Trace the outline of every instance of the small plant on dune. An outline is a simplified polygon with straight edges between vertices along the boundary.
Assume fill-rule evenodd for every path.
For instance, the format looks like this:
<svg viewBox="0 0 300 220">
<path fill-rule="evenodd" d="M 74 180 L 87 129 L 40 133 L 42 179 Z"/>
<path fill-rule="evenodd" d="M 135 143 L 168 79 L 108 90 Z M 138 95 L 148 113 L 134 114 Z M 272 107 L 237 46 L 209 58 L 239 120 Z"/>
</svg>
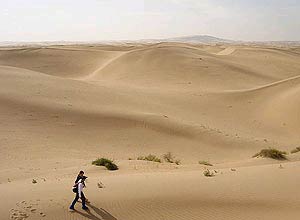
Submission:
<svg viewBox="0 0 300 220">
<path fill-rule="evenodd" d="M 180 165 L 181 163 L 181 161 L 177 159 L 177 161 L 176 159 L 174 163 L 177 165 Z"/>
<path fill-rule="evenodd" d="M 154 155 L 149 154 L 149 155 L 145 157 L 145 160 L 157 162 L 161 163 L 161 159 Z"/>
<path fill-rule="evenodd" d="M 180 160 L 176 159 L 175 158 L 171 152 L 167 152 L 167 153 L 163 155 L 163 159 L 167 162 L 170 163 L 174 163 L 178 165 L 179 163 L 180 165 Z"/>
<path fill-rule="evenodd" d="M 294 149 L 291 151 L 292 154 L 300 152 L 300 147 L 298 147 Z"/>
<path fill-rule="evenodd" d="M 137 160 L 144 160 L 145 157 L 144 156 L 141 156 L 137 157 Z"/>
<path fill-rule="evenodd" d="M 113 170 L 118 170 L 118 166 L 116 164 L 112 163 L 106 163 L 105 166 L 108 170 L 115 171 Z"/>
<path fill-rule="evenodd" d="M 287 154 L 286 152 L 277 150 L 278 149 L 270 148 L 268 149 L 263 149 L 258 153 L 257 153 L 252 157 L 257 157 L 270 158 L 278 160 L 285 160 L 287 159 L 285 155 Z"/>
<path fill-rule="evenodd" d="M 166 162 L 171 163 L 175 163 L 177 165 L 181 164 L 181 161 L 179 159 L 175 159 L 174 155 L 170 152 L 167 152 L 167 153 L 163 155 L 163 158 Z"/>
<path fill-rule="evenodd" d="M 34 178 L 32 181 L 33 184 L 36 184 L 37 182 Z"/>
<path fill-rule="evenodd" d="M 105 158 L 99 158 L 95 160 L 91 163 L 94 165 L 99 166 L 104 166 L 109 170 L 118 170 L 118 166 L 115 164 L 114 164 L 112 160 Z"/>
<path fill-rule="evenodd" d="M 99 166 L 105 166 L 106 163 L 112 163 L 112 160 L 105 158 L 99 158 L 95 160 L 91 163 L 94 165 Z"/>
<path fill-rule="evenodd" d="M 214 166 L 212 164 L 207 161 L 199 161 L 199 164 L 207 166 Z"/>
<path fill-rule="evenodd" d="M 206 169 L 203 173 L 203 175 L 207 177 L 211 177 L 215 176 L 214 172 L 213 172 L 208 169 Z"/>
<path fill-rule="evenodd" d="M 149 155 L 144 157 L 145 156 L 140 156 L 136 159 L 139 160 L 143 160 L 156 162 L 161 163 L 161 159 L 154 155 L 150 154 Z"/>
<path fill-rule="evenodd" d="M 163 155 L 163 159 L 167 162 L 170 163 L 174 163 L 174 157 L 171 152 L 167 152 L 167 153 Z"/>
</svg>

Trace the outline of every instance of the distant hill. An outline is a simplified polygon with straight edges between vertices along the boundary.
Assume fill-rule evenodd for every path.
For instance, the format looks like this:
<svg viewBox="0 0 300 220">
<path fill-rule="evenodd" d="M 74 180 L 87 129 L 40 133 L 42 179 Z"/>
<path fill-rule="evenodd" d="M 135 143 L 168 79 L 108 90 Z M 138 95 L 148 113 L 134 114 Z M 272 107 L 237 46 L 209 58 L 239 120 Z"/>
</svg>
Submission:
<svg viewBox="0 0 300 220">
<path fill-rule="evenodd" d="M 130 40 L 121 40 L 107 41 L 109 40 L 103 41 L 52 41 L 30 42 L 20 42 L 6 41 L 0 42 L 0 47 L 11 46 L 42 46 L 61 45 L 65 45 L 88 44 L 115 44 L 138 43 L 149 43 L 172 42 L 186 43 L 199 44 L 228 44 L 251 45 L 259 45 L 282 46 L 300 46 L 300 41 L 238 41 L 220 38 L 212 36 L 206 35 L 194 35 L 192 36 L 187 36 L 171 38 L 157 39 L 152 39 Z"/>
<path fill-rule="evenodd" d="M 258 45 L 262 45 L 277 46 L 300 46 L 300 41 L 256 41 L 252 42 L 248 42 L 248 44 Z"/>
<path fill-rule="evenodd" d="M 237 41 L 230 40 L 226 39 L 218 38 L 213 36 L 205 35 L 196 35 L 192 36 L 188 36 L 182 37 L 170 38 L 164 40 L 166 41 L 171 42 L 175 42 L 192 43 L 208 44 L 215 43 L 237 43 Z"/>
<path fill-rule="evenodd" d="M 189 43 L 200 44 L 212 44 L 223 43 L 227 43 L 231 44 L 240 43 L 240 41 L 235 41 L 226 39 L 218 38 L 213 36 L 205 35 L 194 35 L 192 36 L 187 36 L 171 38 L 157 39 L 143 39 L 136 41 L 127 41 L 125 42 L 135 43 L 133 42 L 150 43 L 171 42 Z"/>
</svg>

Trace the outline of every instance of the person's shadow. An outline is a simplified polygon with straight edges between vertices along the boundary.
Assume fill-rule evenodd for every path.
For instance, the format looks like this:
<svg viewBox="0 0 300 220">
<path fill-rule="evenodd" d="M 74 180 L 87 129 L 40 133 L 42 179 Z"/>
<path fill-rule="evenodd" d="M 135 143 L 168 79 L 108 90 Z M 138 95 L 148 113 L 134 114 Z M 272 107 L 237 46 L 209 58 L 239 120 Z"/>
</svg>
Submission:
<svg viewBox="0 0 300 220">
<path fill-rule="evenodd" d="M 95 212 L 99 217 L 90 212 L 90 210 L 85 211 L 85 213 L 77 211 L 76 212 L 86 218 L 93 220 L 117 220 L 117 218 L 116 218 L 110 214 L 110 213 L 105 210 L 101 208 L 98 208 L 90 204 L 87 204 L 87 206 Z"/>
<path fill-rule="evenodd" d="M 101 208 L 98 208 L 94 206 L 91 204 L 87 204 L 87 206 L 94 210 L 103 220 L 117 220 L 117 218 L 116 218 L 110 214 L 110 213 L 105 210 Z"/>
</svg>

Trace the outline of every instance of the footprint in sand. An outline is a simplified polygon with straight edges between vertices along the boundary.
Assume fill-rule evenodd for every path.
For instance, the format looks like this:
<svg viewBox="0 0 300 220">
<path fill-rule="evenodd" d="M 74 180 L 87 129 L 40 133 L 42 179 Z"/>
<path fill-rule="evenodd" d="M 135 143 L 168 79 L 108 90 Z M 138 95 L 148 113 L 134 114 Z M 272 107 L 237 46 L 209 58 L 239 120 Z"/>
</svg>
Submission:
<svg viewBox="0 0 300 220">
<path fill-rule="evenodd" d="M 47 215 L 40 211 L 39 212 L 37 206 L 38 204 L 30 202 L 26 202 L 25 200 L 15 204 L 17 205 L 18 209 L 12 209 L 11 212 L 11 219 L 20 220 L 26 219 L 27 218 L 32 214 L 34 215 L 38 213 L 40 217 L 44 217 Z"/>
<path fill-rule="evenodd" d="M 11 211 L 10 218 L 16 220 L 23 220 L 29 217 L 29 215 L 27 213 L 20 210 L 15 209 L 11 209 Z"/>
</svg>

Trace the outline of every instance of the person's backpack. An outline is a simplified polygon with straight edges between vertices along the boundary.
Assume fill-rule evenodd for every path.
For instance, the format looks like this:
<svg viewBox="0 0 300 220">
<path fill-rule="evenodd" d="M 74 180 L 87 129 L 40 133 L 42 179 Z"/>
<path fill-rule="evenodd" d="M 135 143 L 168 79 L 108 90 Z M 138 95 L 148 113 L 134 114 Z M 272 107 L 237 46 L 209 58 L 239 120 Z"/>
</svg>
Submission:
<svg viewBox="0 0 300 220">
<path fill-rule="evenodd" d="M 72 191 L 75 193 L 79 192 L 78 191 L 78 183 L 77 183 L 73 186 Z"/>
</svg>

